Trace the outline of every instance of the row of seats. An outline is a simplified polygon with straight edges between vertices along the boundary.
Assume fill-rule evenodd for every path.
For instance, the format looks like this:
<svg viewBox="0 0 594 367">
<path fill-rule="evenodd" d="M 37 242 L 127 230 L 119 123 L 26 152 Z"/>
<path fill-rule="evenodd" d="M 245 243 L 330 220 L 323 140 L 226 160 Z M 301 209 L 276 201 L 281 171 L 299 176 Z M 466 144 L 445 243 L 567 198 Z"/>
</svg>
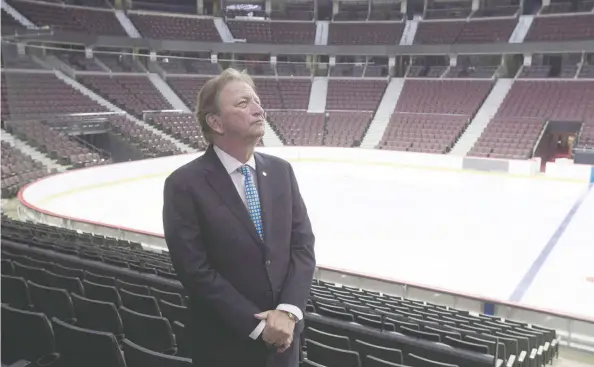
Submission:
<svg viewBox="0 0 594 367">
<path fill-rule="evenodd" d="M 273 111 L 268 114 L 268 120 L 273 130 L 277 133 L 284 145 L 311 146 L 354 147 L 359 146 L 365 134 L 373 116 L 372 112 L 343 112 L 333 111 L 326 113 L 310 113 L 303 111 Z"/>
<path fill-rule="evenodd" d="M 509 91 L 493 118 L 489 123 L 469 153 L 472 156 L 515 159 L 525 159 L 531 157 L 534 146 L 541 132 L 546 120 L 594 122 L 594 107 L 590 101 L 594 100 L 594 81 L 552 81 L 546 80 L 532 81 L 516 80 Z M 588 141 L 589 127 L 585 132 L 583 142 Z"/>
<path fill-rule="evenodd" d="M 281 78 L 277 79 L 269 78 L 253 78 L 263 106 L 267 109 L 300 109 L 304 110 L 308 107 L 311 84 L 311 79 L 289 78 Z M 197 94 L 209 77 L 176 77 L 168 77 L 166 81 L 191 110 L 195 110 Z"/>
<path fill-rule="evenodd" d="M 52 337 L 45 326 L 50 318 L 56 326 L 54 340 L 60 339 L 59 330 L 66 328 L 80 339 L 73 344 L 97 357 L 103 364 L 121 350 L 128 364 L 127 341 L 134 343 L 146 358 L 160 358 L 162 364 L 172 357 L 185 358 L 187 351 L 183 322 L 187 321 L 186 300 L 181 285 L 157 276 L 146 277 L 128 267 L 132 257 L 149 259 L 163 267 L 172 267 L 167 255 L 144 251 L 139 245 L 44 225 L 14 221 L 3 216 L 2 282 L 3 344 L 24 338 L 12 337 L 16 329 L 34 331 L 38 338 L 30 338 L 27 349 L 13 347 L 13 353 L 2 353 L 2 363 L 25 358 L 36 360 L 72 354 L 69 343 L 59 343 L 52 349 Z M 552 362 L 558 355 L 558 340 L 555 331 L 492 316 L 471 314 L 465 311 L 315 280 L 312 284 L 307 309 L 304 337 L 307 366 L 346 367 L 391 366 L 395 363 L 412 367 L 433 366 L 485 367 L 494 365 L 493 356 L 498 347 L 497 357 L 510 366 L 544 365 Z M 167 366 L 148 359 L 146 366 Z M 96 366 L 91 358 L 85 365 Z M 20 245 L 25 239 L 29 245 Z M 102 337 L 90 337 L 99 333 Z M 381 330 L 394 331 L 388 334 Z"/>
<path fill-rule="evenodd" d="M 16 196 L 19 190 L 27 184 L 38 179 L 46 176 L 51 173 L 55 173 L 55 170 L 50 170 L 40 162 L 33 159 L 19 150 L 8 142 L 2 141 L 1 146 L 2 163 L 1 168 L 1 182 L 2 198 L 10 198 Z"/>
<path fill-rule="evenodd" d="M 107 160 L 47 125 L 38 122 L 49 116 L 57 116 L 70 113 L 89 113 L 108 112 L 106 108 L 88 96 L 84 95 L 56 77 L 54 73 L 11 72 L 2 72 L 2 107 L 3 119 L 20 120 L 7 128 L 19 138 L 64 165 L 72 165 L 76 167 L 110 163 Z M 143 111 L 152 109 L 159 110 L 173 108 L 145 76 L 121 76 L 114 78 L 107 75 L 82 75 L 79 80 L 106 99 L 142 119 Z M 110 126 L 122 139 L 143 153 L 145 157 L 152 157 L 176 154 L 182 152 L 171 141 L 154 133 L 126 117 L 109 118 Z"/>
<path fill-rule="evenodd" d="M 68 166 L 91 166 L 111 163 L 105 159 L 98 153 L 92 151 L 78 142 L 61 133 L 54 129 L 50 125 L 34 120 L 27 120 L 12 124 L 6 127 L 7 131 L 36 149 L 50 158 L 55 160 L 60 164 Z"/>
<path fill-rule="evenodd" d="M 9 3 L 18 11 L 38 26 L 51 26 L 61 29 L 92 34 L 126 36 L 126 32 L 120 24 L 113 11 L 108 10 L 58 6 L 50 4 L 41 4 L 20 0 L 10 0 Z M 414 41 L 415 44 L 486 43 L 507 42 L 517 23 L 517 18 L 499 19 L 486 18 L 455 21 L 420 21 Z M 171 15 L 157 15 L 129 12 L 128 16 L 142 36 L 147 38 L 215 42 L 222 42 L 221 38 L 212 18 L 200 17 L 182 17 Z M 316 25 L 312 22 L 283 22 L 227 20 L 227 24 L 234 38 L 241 39 L 257 43 L 314 44 Z M 571 16 L 536 16 L 526 36 L 525 42 L 585 40 L 594 38 L 594 15 L 586 13 L 578 13 Z M 369 22 L 351 23 L 331 22 L 329 28 L 328 44 L 398 44 L 404 29 L 404 22 Z M 463 12 L 446 12 L 447 17 L 456 17 L 456 13 L 469 16 Z M 432 19 L 434 12 L 428 12 L 428 19 Z"/>
</svg>

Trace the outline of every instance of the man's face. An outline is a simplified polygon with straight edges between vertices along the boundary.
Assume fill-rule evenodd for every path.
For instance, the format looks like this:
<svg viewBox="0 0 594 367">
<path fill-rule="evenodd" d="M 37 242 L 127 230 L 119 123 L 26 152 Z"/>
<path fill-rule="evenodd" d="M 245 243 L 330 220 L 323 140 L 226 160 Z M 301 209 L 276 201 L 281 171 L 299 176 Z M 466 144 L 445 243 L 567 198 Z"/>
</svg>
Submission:
<svg viewBox="0 0 594 367">
<path fill-rule="evenodd" d="M 264 135 L 265 119 L 264 111 L 260 104 L 260 100 L 253 88 L 243 81 L 231 81 L 225 85 L 219 94 L 219 113 L 214 129 L 227 138 L 240 141 L 256 141 Z"/>
</svg>

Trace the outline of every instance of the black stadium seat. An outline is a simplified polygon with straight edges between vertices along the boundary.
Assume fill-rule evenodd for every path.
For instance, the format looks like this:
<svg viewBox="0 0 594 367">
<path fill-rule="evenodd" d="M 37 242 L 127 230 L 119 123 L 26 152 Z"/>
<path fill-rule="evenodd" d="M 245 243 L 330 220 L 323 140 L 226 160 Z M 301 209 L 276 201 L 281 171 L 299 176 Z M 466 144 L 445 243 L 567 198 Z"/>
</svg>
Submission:
<svg viewBox="0 0 594 367">
<path fill-rule="evenodd" d="M 37 284 L 31 281 L 28 281 L 31 297 L 35 310 L 43 313 L 49 318 L 55 317 L 63 321 L 70 323 L 75 323 L 76 319 L 74 313 L 74 308 L 69 294 L 66 290 L 59 288 L 48 287 Z"/>
<path fill-rule="evenodd" d="M 14 272 L 41 280 L 42 284 L 20 277 L 2 274 L 2 307 L 30 309 L 28 314 L 52 318 L 57 345 L 53 352 L 65 356 L 64 367 L 83 361 L 87 367 L 111 357 L 113 366 L 123 363 L 113 351 L 120 349 L 125 339 L 147 350 L 169 356 L 191 358 L 192 344 L 187 342 L 184 325 L 189 321 L 186 306 L 188 300 L 184 290 L 170 279 L 77 256 L 81 247 L 96 247 L 94 252 L 106 258 L 125 258 L 128 263 L 171 270 L 169 255 L 149 252 L 131 243 L 103 237 L 76 233 L 66 229 L 10 220 L 3 216 L 2 229 L 3 243 L 2 258 L 18 264 Z M 302 336 L 307 358 L 301 365 L 306 366 L 316 363 L 325 367 L 427 366 L 492 367 L 496 341 L 499 341 L 498 356 L 506 364 L 535 366 L 550 364 L 558 354 L 558 339 L 554 330 L 491 316 L 470 314 L 466 311 L 316 280 L 312 284 L 309 309 L 318 313 L 305 313 L 305 330 Z M 3 317 L 3 343 L 11 340 L 6 336 L 15 333 L 15 327 Z M 104 357 L 89 359 L 81 352 L 91 345 L 96 354 L 103 348 Z M 47 338 L 41 331 L 34 336 L 44 340 L 36 341 L 29 333 L 18 335 L 42 346 Z M 35 240 L 23 245 L 4 238 L 28 238 L 35 232 Z M 155 358 L 154 354 L 142 352 L 142 358 Z M 47 314 L 31 312 L 33 306 Z M 48 245 L 58 238 L 62 239 L 52 247 Z M 57 247 L 73 250 L 67 253 Z M 98 284 L 88 279 L 105 283 Z M 393 327 L 396 332 L 388 332 Z"/>
<path fill-rule="evenodd" d="M 24 278 L 15 276 L 1 275 L 1 301 L 15 308 L 22 309 L 31 309 L 32 303 L 28 284 L 27 283 Z"/>
<path fill-rule="evenodd" d="M 176 341 L 170 323 L 166 318 L 138 313 L 123 306 L 118 310 L 122 319 L 126 338 L 137 344 L 156 352 L 173 355 L 176 351 Z"/>
<path fill-rule="evenodd" d="M 88 367 L 126 367 L 125 363 L 116 339 L 114 335 L 110 333 L 95 331 L 83 328 L 66 323 L 55 318 L 52 318 L 52 325 L 54 330 L 57 347 L 60 354 L 60 367 L 79 367 L 83 366 Z"/>
<path fill-rule="evenodd" d="M 18 361 L 23 360 L 28 361 L 39 366 L 55 366 L 58 359 L 56 352 L 56 345 L 51 325 L 48 319 L 43 313 L 21 310 L 2 304 L 2 310 L 1 315 L 2 323 L 1 334 L 2 351 L 1 356 L 2 364 L 10 365 Z"/>
<path fill-rule="evenodd" d="M 152 351 L 136 344 L 127 339 L 123 339 L 123 350 L 125 357 L 127 367 L 192 367 L 192 359 L 177 356 L 173 356 Z"/>
<path fill-rule="evenodd" d="M 124 335 L 123 323 L 116 307 L 113 303 L 89 299 L 76 294 L 71 294 L 77 320 L 76 325 L 85 328 L 98 331 L 108 332 L 114 334 L 118 341 L 122 340 Z"/>
</svg>

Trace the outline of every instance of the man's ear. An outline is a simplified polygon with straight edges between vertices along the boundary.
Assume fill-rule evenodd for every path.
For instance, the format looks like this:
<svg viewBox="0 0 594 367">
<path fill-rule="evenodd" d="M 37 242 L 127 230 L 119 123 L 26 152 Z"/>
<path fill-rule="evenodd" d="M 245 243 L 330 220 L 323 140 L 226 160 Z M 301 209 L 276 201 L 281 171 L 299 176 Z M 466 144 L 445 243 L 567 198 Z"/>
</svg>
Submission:
<svg viewBox="0 0 594 367">
<path fill-rule="evenodd" d="M 218 115 L 211 113 L 206 115 L 206 121 L 210 128 L 215 132 L 219 134 L 223 134 L 224 130 L 219 117 Z"/>
</svg>

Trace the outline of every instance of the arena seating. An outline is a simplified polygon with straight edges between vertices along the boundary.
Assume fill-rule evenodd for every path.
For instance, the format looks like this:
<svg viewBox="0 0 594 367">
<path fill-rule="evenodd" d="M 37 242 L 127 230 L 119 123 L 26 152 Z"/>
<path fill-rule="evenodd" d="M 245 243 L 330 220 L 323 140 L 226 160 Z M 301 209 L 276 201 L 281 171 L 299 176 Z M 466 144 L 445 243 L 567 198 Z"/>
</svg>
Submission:
<svg viewBox="0 0 594 367">
<path fill-rule="evenodd" d="M 168 76 L 166 80 L 169 85 L 173 90 L 184 102 L 191 110 L 195 110 L 196 106 L 196 100 L 198 91 L 199 91 L 209 78 L 200 76 L 201 77 L 191 76 L 184 77 L 174 76 Z"/>
<path fill-rule="evenodd" d="M 377 148 L 381 149 L 442 154 L 448 152 L 463 132 L 469 122 L 469 117 L 464 115 L 430 114 L 422 114 L 394 113 L 391 117 L 387 128 Z"/>
<path fill-rule="evenodd" d="M 145 75 L 114 75 L 107 74 L 103 75 L 81 75 L 78 80 L 89 88 L 102 96 L 119 107 L 130 112 L 138 118 L 142 118 L 143 111 L 150 110 L 169 110 L 173 108 L 161 93 Z"/>
<path fill-rule="evenodd" d="M 324 132 L 325 116 L 321 113 L 308 113 L 304 111 L 269 111 L 267 119 L 273 129 L 279 136 L 285 145 L 308 146 L 319 146 L 323 145 L 324 137 Z"/>
<path fill-rule="evenodd" d="M 5 34 L 10 32 L 15 29 L 23 29 L 24 27 L 10 15 L 2 8 L 1 13 L 1 21 L 2 33 Z"/>
<path fill-rule="evenodd" d="M 167 58 L 167 62 L 158 59 L 158 65 L 168 74 L 191 74 L 214 75 L 218 75 L 222 71 L 218 63 L 213 63 L 209 60 L 186 59 L 172 58 Z"/>
<path fill-rule="evenodd" d="M 369 20 L 381 21 L 394 20 L 402 20 L 404 16 L 401 12 L 401 6 L 399 3 L 395 3 L 373 2 L 372 0 L 369 16 Z"/>
<path fill-rule="evenodd" d="M 277 63 L 276 67 L 278 76 L 301 76 L 303 77 L 312 75 L 312 72 L 305 63 Z"/>
<path fill-rule="evenodd" d="M 117 72 L 119 73 L 124 72 L 145 73 L 145 69 L 144 71 L 133 58 L 131 55 L 104 54 L 94 56 L 112 71 L 110 72 Z"/>
<path fill-rule="evenodd" d="M 369 8 L 368 3 L 364 2 L 340 2 L 338 12 L 333 15 L 333 21 L 364 21 L 368 18 L 368 14 Z"/>
<path fill-rule="evenodd" d="M 56 171 L 50 170 L 40 162 L 33 159 L 8 143 L 2 140 L 1 145 L 2 164 L 1 167 L 1 176 L 2 198 L 7 198 L 14 197 L 22 187 L 32 181 L 36 180 Z"/>
<path fill-rule="evenodd" d="M 87 166 L 110 163 L 106 161 L 96 152 L 92 152 L 89 148 L 61 133 L 53 129 L 48 125 L 37 120 L 30 120 L 26 121 L 19 121 L 6 127 L 6 130 L 48 156 L 63 165 L 68 165 Z"/>
<path fill-rule="evenodd" d="M 262 78 L 254 77 L 254 81 L 261 100 L 262 104 L 266 110 L 277 109 L 306 109 L 308 105 L 311 82 L 309 79 L 276 78 Z M 190 109 L 195 110 L 197 92 L 208 79 L 207 77 L 176 77 L 167 77 L 167 82 L 186 104 Z"/>
<path fill-rule="evenodd" d="M 148 115 L 144 121 L 198 150 L 203 150 L 207 147 L 201 130 L 193 114 L 191 113 L 173 113 L 161 112 Z"/>
<path fill-rule="evenodd" d="M 365 134 L 373 116 L 373 112 L 329 112 L 326 123 L 324 141 L 324 146 L 341 147 L 352 147 L 359 146 Z"/>
<path fill-rule="evenodd" d="M 348 111 L 350 112 L 332 111 L 325 114 L 321 113 L 310 113 L 303 111 L 272 111 L 268 113 L 268 119 L 270 124 L 273 129 L 279 136 L 285 145 L 312 146 L 350 147 L 359 146 L 373 116 L 373 112 Z"/>
<path fill-rule="evenodd" d="M 387 128 L 377 148 L 382 149 L 435 153 L 445 153 L 449 151 L 464 131 L 466 127 L 488 94 L 492 85 L 491 81 L 473 80 L 437 80 L 407 79 Z"/>
<path fill-rule="evenodd" d="M 84 95 L 80 93 L 55 76 L 54 72 L 40 73 L 33 73 L 10 71 L 3 71 L 2 75 L 3 115 L 6 104 L 12 118 L 20 117 L 27 118 L 56 114 L 106 112 L 106 108 Z"/>
<path fill-rule="evenodd" d="M 516 159 L 526 159 L 530 158 L 538 138 L 543 128 L 545 120 L 539 119 L 515 119 L 507 118 L 505 119 L 494 119 L 490 121 L 486 128 L 469 153 L 470 156 L 499 158 Z"/>
<path fill-rule="evenodd" d="M 97 358 L 117 360 L 118 351 L 123 348 L 127 364 L 131 347 L 135 347 L 134 355 L 150 355 L 165 360 L 172 357 L 189 358 L 189 346 L 185 344 L 184 326 L 187 321 L 187 299 L 167 255 L 143 250 L 139 244 L 38 224 L 18 222 L 2 216 L 2 286 L 3 346 L 2 363 L 13 363 L 21 359 L 76 358 L 75 346 L 83 350 L 101 350 Z M 433 365 L 438 362 L 454 364 L 461 367 L 492 367 L 495 348 L 498 342 L 500 360 L 538 366 L 552 363 L 558 356 L 558 338 L 554 330 L 482 314 L 475 315 L 461 310 L 322 281 L 314 280 L 308 301 L 304 337 L 308 360 L 328 366 L 368 366 L 367 361 L 374 358 L 414 366 Z M 18 330 L 29 330 L 27 334 L 15 339 L 4 337 L 18 334 Z M 27 340 L 27 349 L 18 347 L 17 340 Z M 397 331 L 390 334 L 379 330 Z"/>
<path fill-rule="evenodd" d="M 492 86 L 492 82 L 483 80 L 433 80 L 411 79 L 406 81 L 394 112 L 400 112 L 434 114 L 444 114 L 463 115 L 470 116 L 477 112 L 479 107 L 490 91 Z"/>
<path fill-rule="evenodd" d="M 232 34 L 235 39 L 243 39 L 250 43 L 300 44 L 313 44 L 315 39 L 316 27 L 314 22 L 296 22 L 264 21 L 228 20 L 227 24 Z"/>
<path fill-rule="evenodd" d="M 368 111 L 375 111 L 379 104 L 387 86 L 386 80 L 347 79 L 330 79 L 328 83 L 328 90 L 326 104 L 326 110 L 345 110 Z"/>
<path fill-rule="evenodd" d="M 395 45 L 399 44 L 404 28 L 404 22 L 369 22 L 361 23 L 331 22 L 329 27 L 328 40 L 328 44 L 333 45 Z"/>
<path fill-rule="evenodd" d="M 594 81 L 551 81 L 547 80 L 531 81 L 516 80 L 494 117 L 473 147 L 468 155 L 499 158 L 525 159 L 530 157 L 535 144 L 547 120 L 568 121 L 586 121 L 594 115 L 594 108 L 589 101 L 594 100 Z"/>
<path fill-rule="evenodd" d="M 45 4 L 37 2 L 31 2 L 20 0 L 8 0 L 9 4 L 31 21 L 38 26 L 51 26 L 60 30 L 79 32 L 85 32 L 89 34 L 109 35 L 118 36 L 126 36 L 126 33 L 117 19 L 114 12 L 110 10 L 105 10 L 74 7 L 65 7 L 58 4 Z"/>
<path fill-rule="evenodd" d="M 252 76 L 275 76 L 276 74 L 274 69 L 272 65 L 267 61 L 253 61 L 235 60 L 231 63 L 230 67 L 234 68 L 238 70 L 245 70 Z"/>
<path fill-rule="evenodd" d="M 536 16 L 533 21 L 531 26 L 524 40 L 525 42 L 548 41 L 590 40 L 594 38 L 594 14 L 574 14 L 570 16 L 565 15 L 555 16 Z"/>
<path fill-rule="evenodd" d="M 110 118 L 110 123 L 114 130 L 121 135 L 121 137 L 138 150 L 147 158 L 173 155 L 183 153 L 175 144 L 169 140 L 156 134 L 133 121 L 124 117 Z"/>
<path fill-rule="evenodd" d="M 293 2 L 288 2 L 284 4 L 285 8 L 284 11 L 274 9 L 271 11 L 270 18 L 274 20 L 314 20 L 314 1 L 306 1 L 308 0 L 291 3 Z"/>
<path fill-rule="evenodd" d="M 76 70 L 85 71 L 95 71 L 104 72 L 105 70 L 100 67 L 95 61 L 94 58 L 87 58 L 84 53 L 80 52 L 70 52 L 58 51 L 54 51 L 50 53 L 53 54 L 62 61 L 70 66 Z"/>
<path fill-rule="evenodd" d="M 458 1 L 444 2 L 433 2 L 425 9 L 424 19 L 461 19 L 466 18 L 470 16 L 472 12 L 472 6 L 471 1 L 463 0 Z"/>
<path fill-rule="evenodd" d="M 457 43 L 461 44 L 476 43 L 507 43 L 510 37 L 513 32 L 517 22 L 516 18 L 504 19 L 492 19 L 484 18 L 479 20 L 463 21 L 420 21 L 414 40 L 414 44 L 450 44 Z"/>
<path fill-rule="evenodd" d="M 133 13 L 128 13 L 128 16 L 143 37 L 157 39 L 180 40 L 215 42 L 221 42 L 221 38 L 214 24 L 213 19 L 209 18 L 178 17 L 169 15 L 153 15 Z"/>
<path fill-rule="evenodd" d="M 197 13 L 197 8 L 196 3 L 188 2 L 181 0 L 138 0 L 134 2 L 134 9 L 141 10 L 147 10 L 156 12 L 167 13 L 176 13 L 196 15 Z"/>
<path fill-rule="evenodd" d="M 591 121 L 585 121 L 585 122 L 579 135 L 579 138 L 575 148 L 583 149 L 587 148 L 591 149 L 594 148 L 594 119 Z"/>
</svg>

